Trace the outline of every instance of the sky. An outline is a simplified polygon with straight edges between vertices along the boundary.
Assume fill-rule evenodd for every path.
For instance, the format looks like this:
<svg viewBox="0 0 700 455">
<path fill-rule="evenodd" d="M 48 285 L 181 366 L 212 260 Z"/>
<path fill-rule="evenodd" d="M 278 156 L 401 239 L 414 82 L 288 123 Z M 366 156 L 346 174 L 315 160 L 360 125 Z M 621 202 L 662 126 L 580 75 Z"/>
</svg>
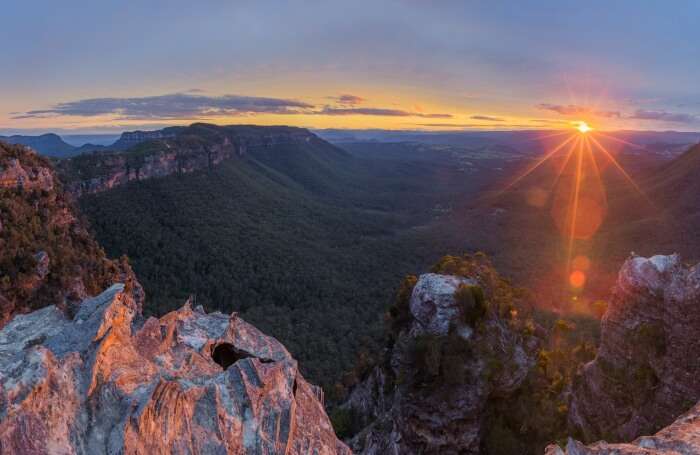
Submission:
<svg viewBox="0 0 700 455">
<path fill-rule="evenodd" d="M 700 26 L 700 2 L 694 1 L 502 1 L 337 1 L 111 0 L 99 1 L 11 0 L 3 3 L 0 44 L 0 133 L 59 131 L 81 133 L 113 132 L 203 121 L 221 124 L 282 124 L 316 128 L 427 130 L 565 128 L 582 119 L 598 129 L 620 129 L 700 131 Z"/>
</svg>

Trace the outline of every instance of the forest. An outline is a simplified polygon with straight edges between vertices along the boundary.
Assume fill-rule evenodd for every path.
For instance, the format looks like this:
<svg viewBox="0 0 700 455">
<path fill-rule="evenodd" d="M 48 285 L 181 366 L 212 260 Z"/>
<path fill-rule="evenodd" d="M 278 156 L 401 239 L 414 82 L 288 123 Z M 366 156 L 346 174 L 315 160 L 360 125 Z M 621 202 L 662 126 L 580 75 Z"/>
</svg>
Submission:
<svg viewBox="0 0 700 455">
<path fill-rule="evenodd" d="M 359 350 L 374 351 L 381 343 L 382 315 L 404 275 L 423 271 L 449 248 L 450 241 L 434 233 L 442 212 L 434 208 L 453 205 L 455 200 L 482 184 L 452 169 L 448 164 L 407 159 L 397 163 L 359 157 L 322 141 L 318 146 L 284 145 L 250 150 L 245 156 L 228 160 L 208 171 L 131 183 L 106 192 L 82 197 L 79 204 L 98 240 L 111 257 L 127 255 L 147 294 L 145 313 L 158 315 L 177 308 L 191 295 L 209 311 L 237 312 L 262 330 L 280 339 L 296 357 L 309 379 L 329 388 L 353 365 Z"/>
</svg>

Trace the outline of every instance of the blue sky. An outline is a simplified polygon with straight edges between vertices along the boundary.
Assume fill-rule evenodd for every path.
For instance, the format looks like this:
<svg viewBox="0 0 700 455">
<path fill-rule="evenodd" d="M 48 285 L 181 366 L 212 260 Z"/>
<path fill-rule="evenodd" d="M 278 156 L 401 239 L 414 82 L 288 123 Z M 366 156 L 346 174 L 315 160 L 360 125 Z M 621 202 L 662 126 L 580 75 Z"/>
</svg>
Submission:
<svg viewBox="0 0 700 455">
<path fill-rule="evenodd" d="M 538 2 L 316 1 L 294 2 L 254 1 L 67 1 L 13 1 L 3 6 L 3 25 L 0 29 L 0 99 L 0 131 L 29 129 L 44 130 L 108 131 L 202 120 L 220 123 L 290 124 L 310 127 L 472 129 L 550 127 L 584 119 L 605 128 L 700 130 L 700 93 L 696 79 L 700 71 L 700 2 Z"/>
</svg>

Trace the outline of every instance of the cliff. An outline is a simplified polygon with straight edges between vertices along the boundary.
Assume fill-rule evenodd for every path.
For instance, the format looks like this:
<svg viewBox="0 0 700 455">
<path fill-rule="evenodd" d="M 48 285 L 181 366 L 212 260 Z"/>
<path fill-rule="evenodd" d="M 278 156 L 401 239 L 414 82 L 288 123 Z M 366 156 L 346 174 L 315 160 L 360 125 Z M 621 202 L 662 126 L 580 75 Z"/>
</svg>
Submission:
<svg viewBox="0 0 700 455">
<path fill-rule="evenodd" d="M 358 453 L 373 454 L 434 453 L 449 454 L 481 454 L 482 429 L 489 400 L 498 397 L 506 398 L 517 390 L 535 364 L 539 341 L 523 325 L 510 301 L 512 289 L 492 272 L 490 267 L 477 261 L 465 261 L 466 267 L 441 267 L 441 272 L 421 275 L 405 301 L 399 301 L 389 316 L 394 336 L 383 365 L 377 366 L 351 393 L 342 408 L 365 426 L 352 438 L 350 446 Z"/>
<path fill-rule="evenodd" d="M 323 408 L 321 390 L 307 382 L 298 371 L 297 363 L 278 341 L 265 335 L 235 315 L 207 314 L 200 308 L 192 309 L 189 304 L 160 318 L 142 319 L 139 306 L 121 284 L 116 284 L 98 296 L 82 302 L 71 319 L 54 306 L 16 317 L 0 331 L 0 454 L 82 453 L 99 454 L 127 453 L 212 454 L 350 454 L 349 449 L 337 439 Z"/>
<path fill-rule="evenodd" d="M 322 141 L 307 130 L 293 127 L 271 127 L 240 125 L 220 126 L 199 123 L 186 127 L 174 127 L 152 132 L 127 132 L 108 150 L 85 154 L 59 162 L 59 171 L 70 192 L 76 196 L 103 191 L 131 181 L 191 172 L 210 168 L 227 159 L 246 154 L 249 149 L 263 149 L 278 145 Z"/>
<path fill-rule="evenodd" d="M 602 441 L 587 446 L 573 439 L 569 439 L 564 450 L 556 445 L 550 445 L 545 451 L 545 455 L 687 455 L 692 455 L 700 453 L 700 403 L 678 418 L 672 424 L 651 436 L 642 436 L 629 443 L 609 443 Z"/>
<path fill-rule="evenodd" d="M 601 439 L 616 441 L 628 441 L 642 434 L 650 434 L 671 423 L 678 416 L 700 400 L 700 365 L 697 354 L 700 350 L 700 339 L 696 336 L 700 323 L 700 266 L 689 267 L 683 264 L 678 255 L 646 258 L 633 256 L 627 260 L 620 271 L 611 302 L 601 324 L 601 342 L 596 358 L 584 367 L 581 376 L 574 381 L 569 420 L 574 435 L 586 441 Z"/>
<path fill-rule="evenodd" d="M 94 295 L 116 281 L 126 282 L 139 304 L 143 301 L 143 291 L 125 259 L 115 261 L 107 259 L 104 252 L 90 235 L 84 224 L 76 215 L 76 210 L 54 173 L 49 161 L 28 148 L 20 145 L 11 145 L 0 142 L 0 328 L 14 315 L 53 304 L 65 310 L 89 295 Z"/>
</svg>

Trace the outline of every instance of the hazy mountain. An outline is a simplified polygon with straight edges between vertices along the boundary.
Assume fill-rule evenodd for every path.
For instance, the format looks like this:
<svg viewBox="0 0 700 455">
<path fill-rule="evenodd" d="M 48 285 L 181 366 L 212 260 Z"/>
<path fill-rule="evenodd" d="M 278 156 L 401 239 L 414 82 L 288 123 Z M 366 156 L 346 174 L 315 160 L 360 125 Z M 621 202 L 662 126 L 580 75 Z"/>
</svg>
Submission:
<svg viewBox="0 0 700 455">
<path fill-rule="evenodd" d="M 53 133 L 43 134 L 44 135 L 34 136 L 15 135 L 11 136 L 0 136 L 0 140 L 3 140 L 11 144 L 19 144 L 28 146 L 40 153 L 46 156 L 55 157 L 67 157 L 76 154 L 76 147 L 67 143 L 59 136 Z"/>
</svg>

